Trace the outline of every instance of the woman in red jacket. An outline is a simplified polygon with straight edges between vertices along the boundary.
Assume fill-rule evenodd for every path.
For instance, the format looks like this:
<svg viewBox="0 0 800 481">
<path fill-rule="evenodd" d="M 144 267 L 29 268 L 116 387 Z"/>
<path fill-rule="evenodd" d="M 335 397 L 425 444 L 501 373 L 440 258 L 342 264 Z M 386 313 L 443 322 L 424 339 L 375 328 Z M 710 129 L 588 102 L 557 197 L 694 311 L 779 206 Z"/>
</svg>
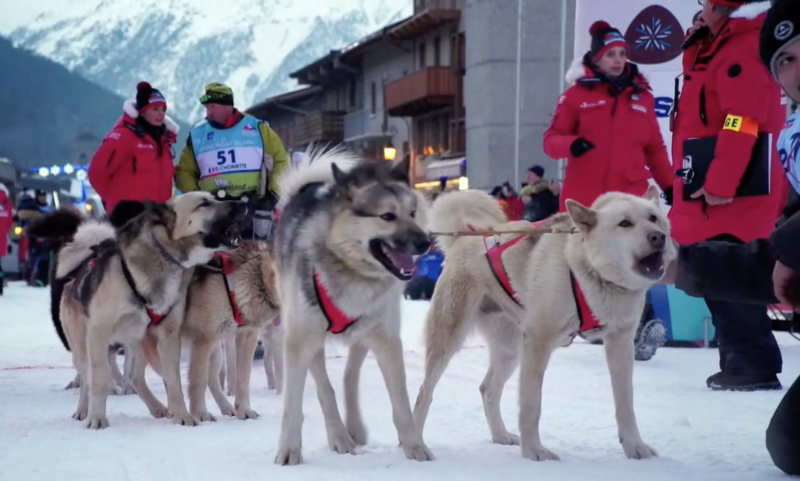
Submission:
<svg viewBox="0 0 800 481">
<path fill-rule="evenodd" d="M 13 208 L 9 191 L 3 183 L 0 183 L 0 261 L 8 252 L 8 235 L 13 223 Z M 1 263 L 0 265 L 0 295 L 3 295 L 3 288 L 4 276 Z"/>
<path fill-rule="evenodd" d="M 89 182 L 103 201 L 106 212 L 110 214 L 117 203 L 123 200 L 141 201 L 147 199 L 157 202 L 165 202 L 172 196 L 174 171 L 172 146 L 176 141 L 179 126 L 166 115 L 167 104 L 162 94 L 145 82 L 140 82 L 137 86 L 136 100 L 126 100 L 123 105 L 123 115 L 105 138 L 92 160 L 88 172 Z"/>
<path fill-rule="evenodd" d="M 619 191 L 642 196 L 648 187 L 648 179 L 652 177 L 669 198 L 674 175 L 654 110 L 654 97 L 646 80 L 638 71 L 637 66 L 627 61 L 627 44 L 621 33 L 603 21 L 597 21 L 590 28 L 592 40 L 590 51 L 574 63 L 567 75 L 567 81 L 573 84 L 559 99 L 549 127 L 544 134 L 543 141 L 545 154 L 554 159 L 568 158 L 560 202 L 560 210 L 565 212 L 565 199 L 572 198 L 588 206 L 604 192 Z"/>
</svg>

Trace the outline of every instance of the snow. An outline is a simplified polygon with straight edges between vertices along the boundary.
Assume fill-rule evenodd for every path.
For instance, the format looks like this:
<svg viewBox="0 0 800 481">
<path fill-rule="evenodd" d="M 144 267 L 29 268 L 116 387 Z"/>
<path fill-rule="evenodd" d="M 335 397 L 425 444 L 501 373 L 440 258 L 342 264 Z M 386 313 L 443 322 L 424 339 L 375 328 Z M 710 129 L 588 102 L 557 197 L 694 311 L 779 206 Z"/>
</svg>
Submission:
<svg viewBox="0 0 800 481">
<path fill-rule="evenodd" d="M 635 403 L 639 426 L 645 441 L 658 450 L 660 458 L 642 461 L 626 460 L 618 443 L 611 392 L 602 348 L 579 341 L 555 354 L 546 375 L 542 421 L 543 443 L 560 455 L 563 461 L 538 463 L 521 458 L 519 448 L 491 444 L 477 387 L 485 374 L 487 354 L 480 336 L 473 337 L 453 360 L 437 388 L 424 437 L 437 459 L 429 464 L 406 460 L 398 447 L 388 397 L 374 358 L 367 359 L 362 377 L 362 404 L 371 442 L 355 457 L 330 453 L 313 381 L 309 375 L 304 398 L 304 462 L 299 468 L 274 466 L 282 407 L 281 398 L 267 389 L 261 361 L 255 361 L 251 385 L 253 407 L 262 417 L 247 421 L 218 417 L 218 421 L 192 428 L 174 425 L 167 419 L 152 419 L 137 396 L 108 397 L 109 429 L 91 432 L 70 417 L 77 403 L 77 391 L 62 389 L 74 376 L 69 355 L 61 346 L 49 318 L 49 291 L 12 283 L 0 299 L 0 427 L 0 480 L 31 481 L 60 479 L 101 480 L 235 480 L 258 479 L 305 480 L 415 480 L 457 479 L 464 481 L 554 479 L 563 481 L 680 480 L 729 481 L 785 479 L 771 463 L 764 446 L 764 429 L 784 392 L 729 393 L 709 391 L 703 380 L 717 369 L 718 353 L 712 349 L 661 349 L 652 360 L 635 365 Z M 403 301 L 405 359 L 412 404 L 423 376 L 424 350 L 420 341 L 427 302 Z M 800 343 L 785 334 L 776 333 L 784 355 L 784 373 L 779 376 L 786 387 L 800 374 Z M 328 367 L 342 410 L 341 387 L 345 348 L 333 343 L 328 350 Z M 517 427 L 517 381 L 514 375 L 506 388 L 501 408 L 507 424 Z M 157 397 L 166 401 L 163 383 L 149 370 L 148 380 Z M 209 408 L 217 415 L 216 407 L 209 395 Z"/>
</svg>

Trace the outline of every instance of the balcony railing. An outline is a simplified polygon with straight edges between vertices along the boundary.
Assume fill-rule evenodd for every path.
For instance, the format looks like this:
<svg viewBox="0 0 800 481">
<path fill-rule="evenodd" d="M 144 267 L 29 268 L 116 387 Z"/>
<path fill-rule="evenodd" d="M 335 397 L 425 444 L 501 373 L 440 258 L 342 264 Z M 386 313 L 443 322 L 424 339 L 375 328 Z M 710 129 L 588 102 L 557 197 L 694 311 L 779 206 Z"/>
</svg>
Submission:
<svg viewBox="0 0 800 481">
<path fill-rule="evenodd" d="M 414 73 L 389 83 L 386 86 L 386 106 L 391 116 L 415 116 L 446 105 L 453 103 L 456 90 L 457 79 L 450 67 L 426 67 Z"/>
<path fill-rule="evenodd" d="M 343 119 L 344 115 L 344 111 L 318 111 L 298 119 L 295 132 L 295 145 L 300 146 L 305 145 L 311 142 L 330 142 L 337 143 L 342 141 L 344 137 L 344 123 Z"/>
</svg>

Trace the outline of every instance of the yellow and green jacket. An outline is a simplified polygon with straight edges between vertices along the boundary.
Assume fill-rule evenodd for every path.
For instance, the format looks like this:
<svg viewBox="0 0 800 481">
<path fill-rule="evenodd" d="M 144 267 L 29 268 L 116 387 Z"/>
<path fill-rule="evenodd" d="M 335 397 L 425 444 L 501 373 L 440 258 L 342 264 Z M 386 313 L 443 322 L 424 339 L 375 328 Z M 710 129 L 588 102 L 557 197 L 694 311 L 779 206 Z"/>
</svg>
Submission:
<svg viewBox="0 0 800 481">
<path fill-rule="evenodd" d="M 193 128 L 190 133 L 175 170 L 175 181 L 177 189 L 183 192 L 198 191 L 215 192 L 223 188 L 228 196 L 238 197 L 247 192 L 259 191 L 264 162 L 269 176 L 268 189 L 279 196 L 278 181 L 283 173 L 289 168 L 289 157 L 281 139 L 268 123 L 247 114 L 242 114 L 236 111 L 227 127 L 221 128 L 204 120 Z"/>
</svg>

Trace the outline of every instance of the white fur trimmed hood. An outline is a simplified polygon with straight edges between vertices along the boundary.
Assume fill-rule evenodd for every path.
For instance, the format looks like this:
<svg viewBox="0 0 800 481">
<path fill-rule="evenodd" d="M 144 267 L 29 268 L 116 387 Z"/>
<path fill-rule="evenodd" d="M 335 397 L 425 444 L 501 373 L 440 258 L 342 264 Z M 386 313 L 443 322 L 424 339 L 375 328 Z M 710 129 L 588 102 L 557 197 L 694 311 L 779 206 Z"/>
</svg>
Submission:
<svg viewBox="0 0 800 481">
<path fill-rule="evenodd" d="M 571 86 L 575 85 L 577 81 L 588 76 L 585 65 L 583 63 L 583 55 L 574 59 L 566 73 L 565 78 L 568 85 Z M 648 85 L 649 81 L 647 77 L 637 64 L 638 71 L 638 75 L 642 77 Z"/>
<path fill-rule="evenodd" d="M 139 113 L 135 106 L 136 102 L 133 100 L 125 100 L 123 104 L 123 110 L 125 114 L 134 119 L 138 118 Z M 170 131 L 177 135 L 180 129 L 177 123 L 166 114 L 164 121 L 164 123 L 168 131 Z"/>
<path fill-rule="evenodd" d="M 767 12 L 771 6 L 771 0 L 763 0 L 744 5 L 736 10 L 731 14 L 731 18 L 742 18 L 752 20 L 756 18 L 760 15 Z"/>
</svg>

